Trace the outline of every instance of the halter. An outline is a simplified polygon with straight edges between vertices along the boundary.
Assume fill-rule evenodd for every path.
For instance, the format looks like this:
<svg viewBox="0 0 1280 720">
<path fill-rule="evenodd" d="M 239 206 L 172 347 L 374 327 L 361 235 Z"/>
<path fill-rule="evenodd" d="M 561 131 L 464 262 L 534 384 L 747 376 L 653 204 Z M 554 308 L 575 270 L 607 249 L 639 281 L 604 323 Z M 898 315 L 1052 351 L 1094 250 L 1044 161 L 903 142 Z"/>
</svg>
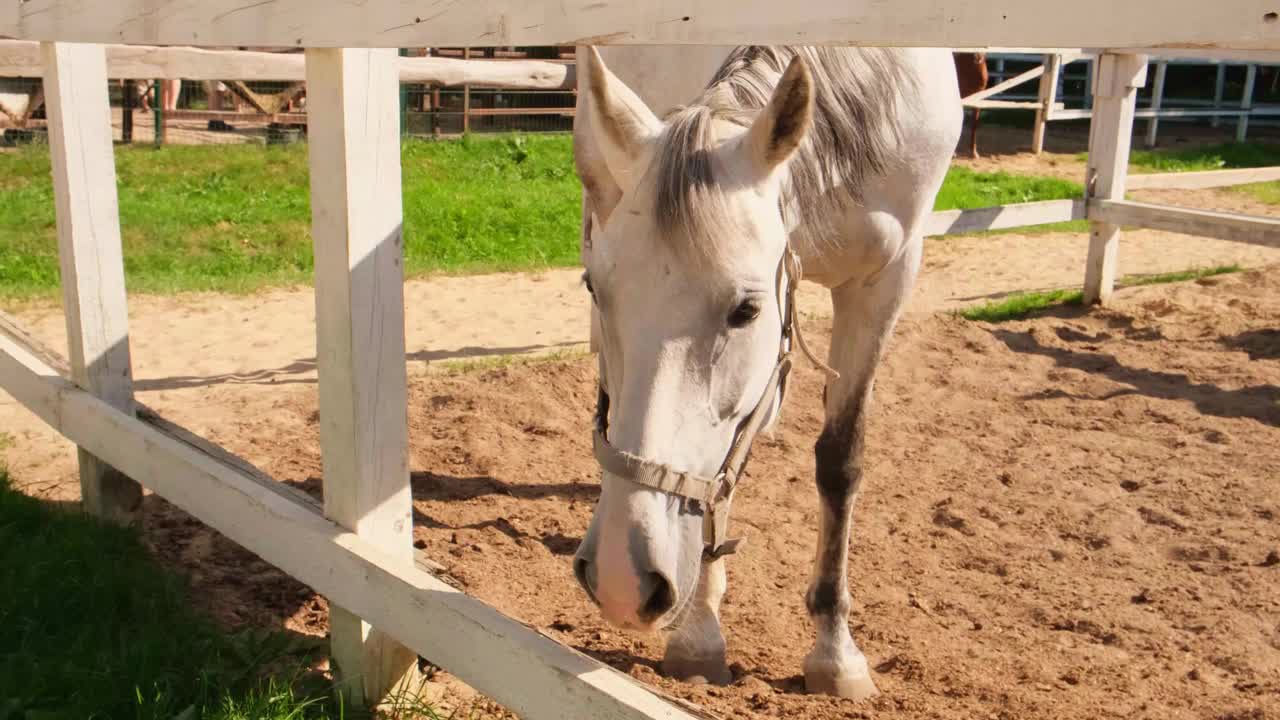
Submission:
<svg viewBox="0 0 1280 720">
<path fill-rule="evenodd" d="M 791 343 L 793 336 L 805 356 L 832 377 L 839 377 L 838 373 L 819 361 L 808 348 L 801 334 L 795 297 L 802 273 L 799 257 L 788 245 L 779 264 L 777 293 L 782 326 L 778 358 L 763 393 L 752 411 L 738 426 L 728 452 L 717 474 L 711 478 L 703 477 L 617 449 L 607 441 L 610 398 L 604 386 L 605 368 L 603 351 L 599 355 L 599 377 L 593 448 L 594 454 L 602 469 L 613 475 L 658 491 L 697 502 L 705 509 L 703 519 L 704 563 L 737 552 L 744 538 L 728 538 L 728 518 L 733 495 L 745 469 L 752 444 L 776 403 L 779 410 L 785 397 L 791 365 Z M 786 282 L 785 294 L 781 285 Z"/>
</svg>

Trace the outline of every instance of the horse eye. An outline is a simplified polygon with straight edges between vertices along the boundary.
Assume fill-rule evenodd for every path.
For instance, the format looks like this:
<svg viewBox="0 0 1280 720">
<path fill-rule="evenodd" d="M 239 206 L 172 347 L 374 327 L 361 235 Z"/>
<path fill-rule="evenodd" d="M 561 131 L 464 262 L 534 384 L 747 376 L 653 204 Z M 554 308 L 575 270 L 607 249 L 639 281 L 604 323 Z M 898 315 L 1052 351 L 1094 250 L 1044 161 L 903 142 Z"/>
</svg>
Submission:
<svg viewBox="0 0 1280 720">
<path fill-rule="evenodd" d="M 732 328 L 741 328 L 749 324 L 757 318 L 760 312 L 760 306 L 753 300 L 745 300 L 738 305 L 728 317 L 728 325 Z"/>
</svg>

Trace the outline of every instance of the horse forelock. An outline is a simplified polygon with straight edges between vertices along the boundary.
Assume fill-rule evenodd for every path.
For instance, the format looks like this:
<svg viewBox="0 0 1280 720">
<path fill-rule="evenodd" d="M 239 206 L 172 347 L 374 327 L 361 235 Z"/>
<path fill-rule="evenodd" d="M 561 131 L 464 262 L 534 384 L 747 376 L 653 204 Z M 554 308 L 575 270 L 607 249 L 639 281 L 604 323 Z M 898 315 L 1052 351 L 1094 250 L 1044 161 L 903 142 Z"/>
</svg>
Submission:
<svg viewBox="0 0 1280 720">
<path fill-rule="evenodd" d="M 832 48 L 747 46 L 734 50 L 697 100 L 668 114 L 651 169 L 655 186 L 653 210 L 661 236 L 674 242 L 677 253 L 712 259 L 730 251 L 736 221 L 726 200 L 725 179 L 718 177 L 713 154 L 721 138 L 716 124 L 727 122 L 747 128 L 767 103 L 786 66 L 799 54 L 807 62 L 815 84 L 813 125 L 787 167 L 780 206 L 797 210 L 799 216 L 788 220 L 816 248 L 831 246 L 835 239 L 830 230 L 849 205 L 861 202 L 866 183 L 894 163 L 901 143 L 897 119 L 903 97 L 915 79 L 897 50 L 874 48 Z"/>
</svg>

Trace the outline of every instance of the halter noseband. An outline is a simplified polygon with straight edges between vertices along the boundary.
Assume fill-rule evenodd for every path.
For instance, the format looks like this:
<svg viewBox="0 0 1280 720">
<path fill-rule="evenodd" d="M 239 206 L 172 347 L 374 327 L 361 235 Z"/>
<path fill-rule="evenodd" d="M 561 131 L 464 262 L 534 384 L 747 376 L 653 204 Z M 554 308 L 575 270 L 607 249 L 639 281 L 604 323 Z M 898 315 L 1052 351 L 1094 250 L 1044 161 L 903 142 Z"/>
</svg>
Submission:
<svg viewBox="0 0 1280 720">
<path fill-rule="evenodd" d="M 736 552 L 744 538 L 728 538 L 728 515 L 733 496 L 745 468 L 752 444 L 774 406 L 775 397 L 779 411 L 785 397 L 791 365 L 791 341 L 794 336 L 805 356 L 832 376 L 839 377 L 837 373 L 816 359 L 805 344 L 800 332 L 795 296 L 801 277 L 800 259 L 788 245 L 780 262 L 778 274 L 778 297 L 782 326 L 778 358 L 764 391 L 753 410 L 738 427 L 719 472 L 712 478 L 702 477 L 616 448 L 607 440 L 610 399 L 604 385 L 605 376 L 604 353 L 600 353 L 598 395 L 593 442 L 594 454 L 602 469 L 613 475 L 658 491 L 698 502 L 703 508 L 704 561 L 711 561 Z M 786 279 L 785 302 L 781 283 Z"/>
</svg>

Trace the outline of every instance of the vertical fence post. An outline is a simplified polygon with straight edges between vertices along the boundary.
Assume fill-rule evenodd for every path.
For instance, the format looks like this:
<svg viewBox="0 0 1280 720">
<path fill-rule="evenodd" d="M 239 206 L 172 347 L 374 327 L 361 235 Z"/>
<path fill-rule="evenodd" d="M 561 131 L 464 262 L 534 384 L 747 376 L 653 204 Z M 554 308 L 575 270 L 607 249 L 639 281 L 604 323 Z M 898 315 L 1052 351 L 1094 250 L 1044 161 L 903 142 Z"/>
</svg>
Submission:
<svg viewBox="0 0 1280 720">
<path fill-rule="evenodd" d="M 1046 54 L 1044 58 L 1045 70 L 1040 79 L 1039 88 L 1039 108 L 1037 109 L 1033 134 L 1032 152 L 1037 155 L 1043 152 L 1047 123 L 1056 100 L 1056 94 L 1062 62 L 1062 56 L 1058 54 Z"/>
<path fill-rule="evenodd" d="M 464 136 L 469 133 L 471 99 L 470 88 L 470 84 L 463 84 L 463 114 L 462 123 Z M 470 47 L 463 48 L 463 60 L 471 59 L 471 51 Z"/>
<path fill-rule="evenodd" d="M 1212 107 L 1216 110 L 1221 109 L 1224 95 L 1226 67 L 1225 63 L 1221 60 L 1217 61 L 1214 98 Z M 1211 126 L 1216 128 L 1221 125 L 1221 116 L 1213 116 L 1211 119 Z"/>
<path fill-rule="evenodd" d="M 122 83 L 121 103 L 122 107 L 122 132 L 121 141 L 125 144 L 133 143 L 134 125 L 135 87 L 132 80 L 125 79 Z"/>
<path fill-rule="evenodd" d="M 1146 84 L 1147 56 L 1104 53 L 1098 57 L 1098 74 L 1094 90 L 1094 105 L 1090 133 L 1086 187 L 1088 199 L 1124 200 L 1137 91 Z M 1083 297 L 1085 304 L 1105 303 L 1113 291 L 1121 229 L 1118 225 L 1092 220 Z"/>
<path fill-rule="evenodd" d="M 321 432 L 325 512 L 330 518 L 370 541 L 406 567 L 412 567 L 412 508 L 408 469 L 407 408 L 402 253 L 402 199 L 399 126 L 399 62 L 395 49 L 326 49 L 306 50 L 310 176 L 312 200 Z M 330 618 L 332 654 L 344 687 L 358 704 L 372 706 L 400 688 L 416 668 L 416 655 L 344 609 L 334 606 Z"/>
<path fill-rule="evenodd" d="M 1252 109 L 1257 72 L 1257 65 L 1249 64 L 1246 71 L 1246 76 L 1240 108 L 1247 113 Z M 1247 137 L 1249 118 L 1249 114 L 1241 114 L 1238 119 L 1236 137 L 1236 141 L 1243 143 Z"/>
<path fill-rule="evenodd" d="M 403 136 L 408 134 L 408 86 L 398 81 L 399 91 L 400 127 L 400 134 Z M 409 53 L 408 48 L 400 48 L 398 53 L 399 57 L 408 57 Z"/>
<path fill-rule="evenodd" d="M 154 144 L 158 147 L 163 145 L 166 139 L 166 127 L 164 111 L 164 83 L 163 79 L 155 79 L 154 101 L 152 106 L 154 127 Z"/>
<path fill-rule="evenodd" d="M 41 46 L 57 221 L 58 245 L 72 379 L 81 387 L 128 414 L 134 411 L 126 299 L 105 50 L 101 45 L 44 42 Z M 78 454 L 83 503 L 87 511 L 118 524 L 133 524 L 141 504 L 141 486 L 81 449 Z"/>
<path fill-rule="evenodd" d="M 1151 108 L 1155 114 L 1148 120 L 1145 139 L 1145 147 L 1150 148 L 1156 146 L 1159 122 L 1158 114 L 1162 107 L 1165 84 L 1168 66 L 1168 61 L 1160 61 L 1157 65 L 1153 85 L 1151 101 Z"/>
</svg>

